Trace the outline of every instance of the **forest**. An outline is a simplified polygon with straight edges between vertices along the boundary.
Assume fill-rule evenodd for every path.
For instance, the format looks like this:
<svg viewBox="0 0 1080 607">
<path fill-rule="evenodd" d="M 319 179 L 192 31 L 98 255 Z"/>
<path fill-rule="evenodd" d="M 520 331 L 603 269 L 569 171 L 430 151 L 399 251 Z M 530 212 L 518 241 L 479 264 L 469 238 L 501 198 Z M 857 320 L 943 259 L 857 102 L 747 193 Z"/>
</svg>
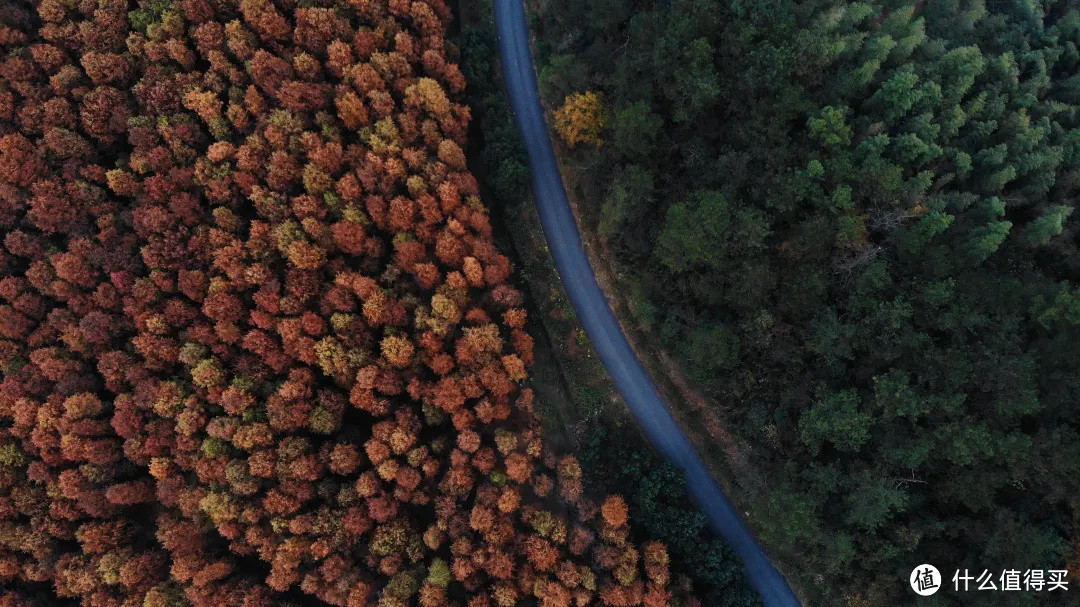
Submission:
<svg viewBox="0 0 1080 607">
<path fill-rule="evenodd" d="M 462 70 L 468 83 L 467 95 L 472 115 L 468 158 L 488 202 L 497 236 L 500 231 L 514 254 L 515 272 L 510 282 L 521 284 L 534 329 L 536 361 L 529 384 L 537 388 L 534 403 L 547 435 L 578 454 L 587 489 L 599 494 L 623 492 L 633 514 L 629 522 L 631 531 L 666 543 L 672 568 L 691 578 L 696 595 L 707 607 L 755 607 L 762 601 L 748 585 L 742 561 L 711 528 L 703 512 L 688 496 L 683 472 L 654 451 L 621 399 L 576 316 L 546 245 L 529 187 L 526 154 L 515 129 L 501 72 L 491 0 L 468 4 L 462 11 Z M 566 382 L 563 395 L 551 386 Z"/>
<path fill-rule="evenodd" d="M 629 523 L 645 497 L 603 493 L 577 457 L 548 449 L 527 382 L 534 352 L 521 293 L 508 281 L 513 265 L 495 246 L 489 217 L 465 158 L 469 120 L 458 48 L 448 40 L 453 15 L 444 0 L 42 0 L 0 5 L 0 534 L 0 607 L 170 607 L 369 606 L 703 606 L 692 578 L 673 568 L 667 546 Z M 693 547 L 684 530 L 702 529 L 701 516 L 665 533 L 653 512 L 665 512 L 659 475 L 644 522 L 680 550 L 722 550 L 712 541 Z"/>
<path fill-rule="evenodd" d="M 743 499 L 761 539 L 820 605 L 894 605 L 910 599 L 904 579 L 919 562 L 954 568 L 1080 570 L 1080 357 L 1080 241 L 1073 214 L 1080 184 L 1080 16 L 1076 3 L 1054 0 L 975 0 L 852 2 L 829 0 L 549 0 L 533 13 L 541 86 L 588 229 L 597 235 L 625 278 L 636 315 L 734 431 L 752 447 L 753 462 L 768 483 Z M 979 605 L 1059 604 L 1043 594 L 982 593 Z"/>
</svg>

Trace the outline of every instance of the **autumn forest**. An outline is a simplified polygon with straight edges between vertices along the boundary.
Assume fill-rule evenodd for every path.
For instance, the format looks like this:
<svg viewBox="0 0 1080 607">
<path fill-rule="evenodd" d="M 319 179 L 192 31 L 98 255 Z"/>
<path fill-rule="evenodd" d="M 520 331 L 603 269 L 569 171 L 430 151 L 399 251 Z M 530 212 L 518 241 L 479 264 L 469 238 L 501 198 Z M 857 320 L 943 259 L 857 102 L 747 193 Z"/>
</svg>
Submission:
<svg viewBox="0 0 1080 607">
<path fill-rule="evenodd" d="M 630 509 L 622 496 L 588 493 L 579 460 L 547 449 L 525 380 L 534 354 L 521 292 L 509 283 L 511 261 L 494 246 L 489 216 L 464 158 L 470 111 L 462 102 L 466 83 L 447 33 L 453 16 L 443 0 L 351 0 L 344 2 L 281 0 L 45 0 L 0 5 L 0 461 L 0 606 L 80 605 L 88 607 L 435 606 L 700 605 L 687 579 L 670 571 L 666 545 L 630 531 Z"/>
</svg>

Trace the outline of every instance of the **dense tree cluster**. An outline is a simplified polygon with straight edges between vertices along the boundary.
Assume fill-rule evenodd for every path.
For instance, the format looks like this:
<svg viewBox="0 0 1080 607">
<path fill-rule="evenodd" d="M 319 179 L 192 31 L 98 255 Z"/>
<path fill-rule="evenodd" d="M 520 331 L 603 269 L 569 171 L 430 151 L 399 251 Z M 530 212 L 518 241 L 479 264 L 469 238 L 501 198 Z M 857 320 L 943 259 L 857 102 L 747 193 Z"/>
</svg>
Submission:
<svg viewBox="0 0 1080 607">
<path fill-rule="evenodd" d="M 494 248 L 488 218 L 463 154 L 469 110 L 454 101 L 466 85 L 445 39 L 451 12 L 443 1 L 148 0 L 135 6 L 120 0 L 42 0 L 30 6 L 5 2 L 0 13 L 0 371 L 0 605 L 71 604 L 99 607 L 263 606 L 296 604 L 432 606 L 696 605 L 686 589 L 673 586 L 665 545 L 631 538 L 624 498 L 587 495 L 577 459 L 546 452 L 525 380 L 533 355 L 520 293 L 506 283 L 511 262 Z"/>
<path fill-rule="evenodd" d="M 468 102 L 474 118 L 473 124 L 479 126 L 472 140 L 478 149 L 473 152 L 474 170 L 496 199 L 489 204 L 494 208 L 527 198 L 529 172 L 525 150 L 516 131 L 508 101 L 505 96 L 499 69 L 497 42 L 490 0 L 484 0 L 467 5 L 480 14 L 476 19 L 479 23 L 464 27 L 462 33 L 462 54 L 461 69 L 468 83 Z"/>
<path fill-rule="evenodd" d="M 722 412 L 750 439 L 771 481 L 754 500 L 753 516 L 769 546 L 788 556 L 822 597 L 853 605 L 898 604 L 912 560 L 990 568 L 1059 568 L 1080 553 L 1080 416 L 1080 376 L 1075 345 L 1080 337 L 1080 257 L 1074 211 L 1080 183 L 1080 16 L 1075 3 L 1056 0 L 911 2 L 753 1 L 553 0 L 538 19 L 542 87 L 552 108 L 574 93 L 600 91 L 608 114 L 603 147 L 579 146 L 570 153 L 592 221 L 633 280 L 635 307 Z M 986 605 L 1035 599 L 986 595 Z"/>
</svg>

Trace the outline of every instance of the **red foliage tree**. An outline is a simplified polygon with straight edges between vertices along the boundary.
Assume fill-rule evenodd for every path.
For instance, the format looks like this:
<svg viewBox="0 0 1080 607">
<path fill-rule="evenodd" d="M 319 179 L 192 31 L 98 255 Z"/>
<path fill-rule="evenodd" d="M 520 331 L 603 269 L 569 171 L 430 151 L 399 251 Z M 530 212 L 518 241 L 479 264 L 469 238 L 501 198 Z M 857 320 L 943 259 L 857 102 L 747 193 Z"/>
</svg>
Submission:
<svg viewBox="0 0 1080 607">
<path fill-rule="evenodd" d="M 1 19 L 0 63 L 0 367 L 0 582 L 37 581 L 88 607 L 263 606 L 293 601 L 296 592 L 331 605 L 474 605 L 667 604 L 668 556 L 658 543 L 637 547 L 629 538 L 627 506 L 615 496 L 598 508 L 584 495 L 581 467 L 573 458 L 546 458 L 530 390 L 521 388 L 533 356 L 521 294 L 506 284 L 512 263 L 498 252 L 463 151 L 469 111 L 457 101 L 465 83 L 443 40 L 452 15 L 442 0 L 353 0 L 330 7 L 271 0 L 179 0 L 163 11 L 155 3 L 40 1 L 34 15 Z M 0 602 L 20 606 L 26 599 L 8 592 Z M 266 578 L 251 575 L 255 559 L 266 565 Z"/>
</svg>

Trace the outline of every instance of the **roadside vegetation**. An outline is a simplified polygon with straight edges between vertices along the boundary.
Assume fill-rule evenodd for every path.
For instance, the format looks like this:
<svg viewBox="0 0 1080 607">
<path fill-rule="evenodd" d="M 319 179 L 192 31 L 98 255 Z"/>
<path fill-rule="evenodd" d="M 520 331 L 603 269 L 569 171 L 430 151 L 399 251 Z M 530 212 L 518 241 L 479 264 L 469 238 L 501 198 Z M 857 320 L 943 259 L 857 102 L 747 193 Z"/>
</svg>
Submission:
<svg viewBox="0 0 1080 607">
<path fill-rule="evenodd" d="M 547 247 L 529 191 L 526 158 L 516 134 L 502 86 L 489 0 L 480 0 L 463 4 L 462 68 L 469 85 L 468 91 L 474 122 L 480 126 L 478 150 L 470 150 L 474 171 L 489 191 L 488 198 L 495 221 L 503 221 L 514 252 L 515 276 L 526 292 L 531 321 L 537 325 L 536 362 L 532 371 L 533 381 L 561 382 L 562 391 L 536 385 L 536 407 L 545 425 L 545 434 L 576 453 L 594 491 L 618 487 L 634 510 L 631 527 L 667 543 L 674 571 L 686 573 L 705 606 L 738 607 L 761 604 L 744 580 L 741 562 L 709 528 L 706 519 L 685 494 L 682 474 L 652 450 L 630 416 L 588 340 L 565 293 Z"/>
</svg>

